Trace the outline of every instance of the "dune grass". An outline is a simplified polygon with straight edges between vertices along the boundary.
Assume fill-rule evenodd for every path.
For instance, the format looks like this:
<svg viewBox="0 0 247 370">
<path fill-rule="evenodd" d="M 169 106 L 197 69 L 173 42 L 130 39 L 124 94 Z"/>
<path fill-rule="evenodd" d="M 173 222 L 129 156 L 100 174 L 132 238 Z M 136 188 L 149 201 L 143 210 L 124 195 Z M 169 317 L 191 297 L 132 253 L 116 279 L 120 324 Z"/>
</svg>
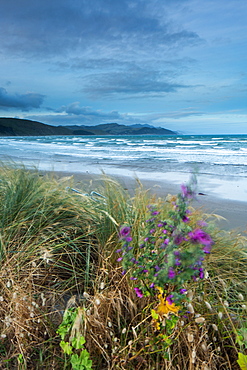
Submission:
<svg viewBox="0 0 247 370">
<path fill-rule="evenodd" d="M 167 217 L 173 206 L 172 196 L 162 199 L 151 196 L 137 180 L 136 194 L 132 197 L 113 179 L 103 175 L 101 184 L 95 185 L 95 190 L 105 197 L 91 197 L 82 194 L 89 192 L 81 186 L 80 193 L 73 192 L 73 178 L 60 179 L 50 176 L 41 176 L 38 171 L 28 171 L 24 168 L 1 166 L 0 172 L 0 369 L 88 369 L 83 365 L 72 365 L 71 358 L 88 352 L 94 369 L 239 369 L 238 354 L 246 355 L 247 344 L 246 299 L 246 280 L 247 242 L 246 237 L 233 231 L 227 232 L 216 228 L 213 218 L 191 208 L 190 223 L 193 228 L 199 220 L 207 221 L 209 233 L 214 241 L 212 250 L 205 260 L 206 279 L 186 282 L 188 302 L 193 307 L 187 315 L 171 314 L 164 317 L 165 324 L 170 325 L 168 339 L 161 339 L 150 311 L 157 306 L 157 296 L 137 297 L 128 274 L 123 274 L 116 250 L 120 248 L 119 230 L 122 225 L 131 225 L 134 249 L 137 251 L 148 214 L 148 205 L 155 204 L 162 212 L 162 217 Z M 67 313 L 72 311 L 74 319 L 68 326 L 64 341 L 71 344 L 74 338 L 85 338 L 85 343 L 71 354 L 64 352 L 61 346 L 61 337 L 57 331 Z"/>
</svg>

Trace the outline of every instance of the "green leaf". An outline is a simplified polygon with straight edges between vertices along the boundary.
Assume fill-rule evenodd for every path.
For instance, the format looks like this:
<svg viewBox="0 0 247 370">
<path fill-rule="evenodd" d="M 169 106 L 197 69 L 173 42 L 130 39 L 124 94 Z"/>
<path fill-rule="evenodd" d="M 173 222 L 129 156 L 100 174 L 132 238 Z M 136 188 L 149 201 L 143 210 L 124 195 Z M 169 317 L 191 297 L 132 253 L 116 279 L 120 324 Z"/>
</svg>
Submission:
<svg viewBox="0 0 247 370">
<path fill-rule="evenodd" d="M 73 350 L 72 352 L 72 348 L 70 344 L 68 343 L 70 342 L 66 342 L 62 341 L 60 343 L 60 347 L 61 347 L 64 353 L 69 355 L 72 354 Z"/>
<path fill-rule="evenodd" d="M 155 310 L 151 309 L 151 313 L 152 317 L 154 320 L 158 320 L 159 316 L 156 312 Z"/>
<path fill-rule="evenodd" d="M 61 339 L 64 340 L 66 335 L 68 331 L 67 327 L 62 327 L 64 326 L 60 325 L 57 331 L 55 332 L 60 335 Z"/>
<path fill-rule="evenodd" d="M 91 370 L 92 368 L 92 360 L 89 359 L 89 354 L 87 350 L 85 349 L 82 351 L 81 352 L 79 357 L 77 354 L 73 354 L 71 357 L 71 361 L 72 369 L 77 370 Z"/>
<path fill-rule="evenodd" d="M 86 341 L 84 337 L 82 336 L 78 337 L 73 338 L 72 342 L 72 346 L 76 349 L 82 349 L 84 344 L 85 344 Z"/>
<path fill-rule="evenodd" d="M 18 361 L 20 364 L 24 364 L 24 359 L 22 354 L 19 354 L 18 357 Z"/>
<path fill-rule="evenodd" d="M 235 340 L 238 345 L 242 346 L 244 344 L 243 340 L 243 336 L 241 335 L 236 335 L 236 339 Z"/>
<path fill-rule="evenodd" d="M 73 354 L 71 357 L 71 361 L 72 369 L 77 369 L 75 370 L 81 369 L 85 370 L 80 366 L 80 360 L 78 354 Z"/>
<path fill-rule="evenodd" d="M 241 354 L 243 353 L 238 353 L 238 359 L 237 361 L 241 369 L 242 370 L 247 370 L 247 355 Z"/>
<path fill-rule="evenodd" d="M 87 350 L 86 349 L 82 351 L 80 355 L 81 360 L 81 364 L 84 366 L 86 370 L 91 370 L 92 368 L 92 360 L 89 359 L 89 354 Z"/>
<path fill-rule="evenodd" d="M 64 314 L 62 323 L 59 326 L 56 332 L 56 333 L 60 335 L 61 339 L 64 340 L 66 335 L 70 331 L 72 326 L 73 326 L 75 319 L 77 315 L 77 308 L 73 308 L 75 307 L 67 309 Z"/>
</svg>

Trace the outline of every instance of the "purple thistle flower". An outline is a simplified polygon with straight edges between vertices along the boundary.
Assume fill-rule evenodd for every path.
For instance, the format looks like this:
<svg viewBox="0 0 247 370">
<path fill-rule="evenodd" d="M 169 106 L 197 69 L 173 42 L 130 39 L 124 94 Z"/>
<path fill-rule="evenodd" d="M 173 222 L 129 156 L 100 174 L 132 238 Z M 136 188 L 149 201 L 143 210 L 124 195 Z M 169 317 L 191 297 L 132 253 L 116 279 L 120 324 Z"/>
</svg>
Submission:
<svg viewBox="0 0 247 370">
<path fill-rule="evenodd" d="M 160 271 L 161 269 L 157 264 L 154 268 L 156 272 Z"/>
<path fill-rule="evenodd" d="M 184 184 L 182 184 L 181 187 L 182 196 L 185 198 L 192 199 L 194 197 L 194 193 L 189 187 Z"/>
<path fill-rule="evenodd" d="M 130 280 L 137 280 L 137 278 L 135 277 L 130 277 Z"/>
<path fill-rule="evenodd" d="M 117 260 L 117 262 L 118 262 L 122 261 L 123 257 L 119 257 Z"/>
<path fill-rule="evenodd" d="M 167 230 L 165 229 L 161 231 L 165 234 L 167 233 Z"/>
<path fill-rule="evenodd" d="M 143 296 L 143 294 L 140 288 L 136 287 L 134 289 L 136 293 L 137 297 L 142 298 Z"/>
<path fill-rule="evenodd" d="M 150 232 L 149 230 L 150 234 L 153 234 L 155 231 L 154 227 L 152 230 L 151 228 Z"/>
<path fill-rule="evenodd" d="M 147 237 L 143 239 L 145 240 L 144 241 L 146 242 L 150 239 Z"/>
<path fill-rule="evenodd" d="M 122 252 L 122 249 L 118 249 L 117 248 L 116 253 L 118 253 Z"/>
<path fill-rule="evenodd" d="M 190 221 L 190 219 L 186 216 L 185 215 L 182 219 L 183 222 L 186 223 Z"/>
<path fill-rule="evenodd" d="M 207 245 L 206 247 L 205 245 L 203 249 L 204 253 L 209 254 L 211 251 L 211 247 L 212 249 L 211 245 Z"/>
<path fill-rule="evenodd" d="M 168 295 L 166 299 L 167 302 L 169 302 L 167 303 L 171 305 L 174 301 L 172 300 L 173 296 L 174 295 Z"/>
<path fill-rule="evenodd" d="M 200 279 L 203 279 L 204 277 L 204 272 L 202 270 L 199 275 Z"/>
<path fill-rule="evenodd" d="M 157 211 L 155 211 L 151 213 L 153 214 L 151 215 L 157 215 L 161 212 Z"/>
<path fill-rule="evenodd" d="M 127 237 L 130 233 L 131 229 L 129 226 L 125 226 L 121 228 L 119 234 L 120 232 L 120 236 L 123 238 Z"/>
<path fill-rule="evenodd" d="M 128 236 L 125 238 L 126 242 L 131 242 L 132 241 L 132 237 L 130 236 Z"/>
<path fill-rule="evenodd" d="M 184 294 L 188 291 L 185 289 L 180 289 L 180 293 L 183 294 Z"/>
<path fill-rule="evenodd" d="M 155 284 L 153 283 L 151 283 L 150 286 L 150 288 L 154 288 Z"/>
<path fill-rule="evenodd" d="M 199 243 L 205 246 L 211 247 L 213 243 L 213 242 L 209 234 L 208 234 L 203 230 L 198 228 L 194 230 L 193 231 L 188 233 L 188 235 L 193 243 Z M 210 253 L 210 250 L 208 250 L 204 252 L 206 253 Z"/>
<path fill-rule="evenodd" d="M 169 279 L 173 279 L 174 278 L 176 274 L 174 270 L 172 269 L 174 268 L 169 268 L 168 275 L 168 277 Z"/>
<path fill-rule="evenodd" d="M 146 220 L 147 224 L 149 222 L 153 222 L 154 220 L 154 218 L 153 218 Z"/>
<path fill-rule="evenodd" d="M 181 235 L 175 235 L 174 239 L 174 243 L 177 245 L 181 244 L 184 239 Z"/>
<path fill-rule="evenodd" d="M 159 223 L 158 225 L 157 223 L 157 227 L 163 227 L 163 223 Z"/>
</svg>

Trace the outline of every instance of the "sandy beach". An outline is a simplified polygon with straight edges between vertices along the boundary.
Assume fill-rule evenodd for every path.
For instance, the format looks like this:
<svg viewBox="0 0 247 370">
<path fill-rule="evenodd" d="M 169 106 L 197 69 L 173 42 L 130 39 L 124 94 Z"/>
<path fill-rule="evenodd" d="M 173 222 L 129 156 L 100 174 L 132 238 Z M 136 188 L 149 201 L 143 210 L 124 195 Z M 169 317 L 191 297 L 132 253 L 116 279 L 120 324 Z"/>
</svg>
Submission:
<svg viewBox="0 0 247 370">
<path fill-rule="evenodd" d="M 216 222 L 219 227 L 226 230 L 237 230 L 240 232 L 247 232 L 247 202 L 224 197 L 224 194 L 219 193 L 221 196 L 215 196 L 215 191 L 212 191 L 211 186 L 204 185 L 203 187 L 199 184 L 196 198 L 193 202 L 193 206 L 196 208 L 200 208 L 204 213 L 215 214 L 221 217 Z M 130 194 L 134 194 L 134 190 L 137 185 L 137 178 L 140 180 L 144 188 L 148 190 L 151 194 L 155 194 L 161 197 L 166 197 L 167 194 L 177 194 L 180 190 L 181 181 L 174 182 L 174 181 L 143 178 L 132 176 L 127 176 L 116 174 L 113 176 L 107 173 L 105 174 L 116 179 Z M 73 176 L 73 180 L 75 188 L 79 189 L 83 188 L 85 191 L 89 192 L 96 189 L 102 179 L 102 175 L 86 172 L 73 172 L 57 171 L 53 174 L 59 177 L 68 177 Z M 220 184 L 220 180 L 215 177 L 215 184 Z M 48 171 L 40 171 L 45 173 Z"/>
</svg>

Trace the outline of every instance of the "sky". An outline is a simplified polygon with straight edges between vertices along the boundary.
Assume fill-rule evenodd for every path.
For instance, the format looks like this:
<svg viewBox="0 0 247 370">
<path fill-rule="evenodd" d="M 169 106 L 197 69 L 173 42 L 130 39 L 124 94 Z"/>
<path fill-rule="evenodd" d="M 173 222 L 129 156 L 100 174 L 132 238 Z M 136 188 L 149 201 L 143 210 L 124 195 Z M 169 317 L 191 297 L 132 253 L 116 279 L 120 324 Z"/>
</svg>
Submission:
<svg viewBox="0 0 247 370">
<path fill-rule="evenodd" d="M 30 119 L 53 125 L 92 125 L 114 122 L 127 125 L 136 124 L 148 124 L 169 129 L 185 134 L 247 134 L 247 0 L 57 0 L 0 0 L 0 116 Z"/>
</svg>

